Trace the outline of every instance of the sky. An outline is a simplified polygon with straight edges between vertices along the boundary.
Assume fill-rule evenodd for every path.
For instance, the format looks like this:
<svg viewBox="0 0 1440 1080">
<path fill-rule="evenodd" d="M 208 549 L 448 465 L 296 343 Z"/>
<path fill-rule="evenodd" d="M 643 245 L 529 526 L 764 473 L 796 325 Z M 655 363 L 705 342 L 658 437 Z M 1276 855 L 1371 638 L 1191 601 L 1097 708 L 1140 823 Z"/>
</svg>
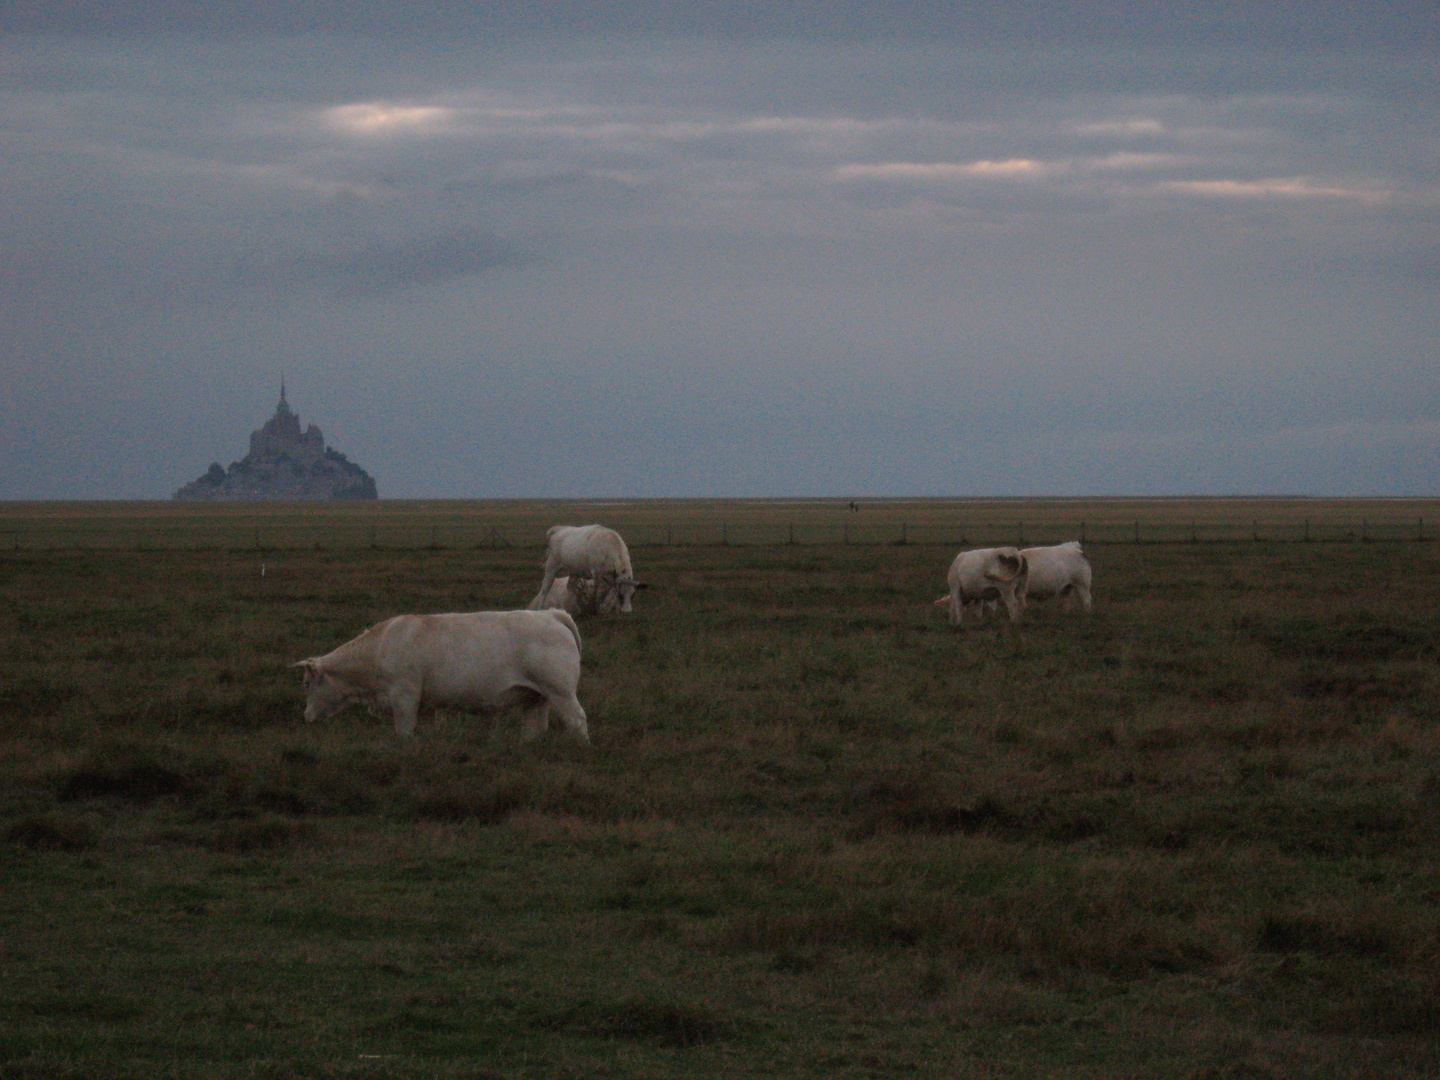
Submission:
<svg viewBox="0 0 1440 1080">
<path fill-rule="evenodd" d="M 1379 0 L 971 2 L 491 1 L 0 0 L 0 499 L 164 499 L 209 466 L 239 460 L 285 384 L 290 407 L 375 478 L 382 498 L 868 497 L 1265 495 L 1440 496 L 1440 5 Z"/>
</svg>

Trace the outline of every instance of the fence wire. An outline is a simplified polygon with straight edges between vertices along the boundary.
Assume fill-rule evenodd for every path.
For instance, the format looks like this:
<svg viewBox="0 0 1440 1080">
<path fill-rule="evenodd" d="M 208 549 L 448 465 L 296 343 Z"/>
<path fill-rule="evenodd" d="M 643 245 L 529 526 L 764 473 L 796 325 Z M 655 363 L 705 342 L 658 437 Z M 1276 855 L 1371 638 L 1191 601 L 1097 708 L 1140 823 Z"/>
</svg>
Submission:
<svg viewBox="0 0 1440 1080">
<path fill-rule="evenodd" d="M 1433 538 L 1422 516 L 1347 519 L 1317 518 L 1170 520 L 1048 520 L 976 518 L 945 523 L 858 519 L 844 522 L 724 520 L 629 523 L 619 528 L 631 548 L 672 546 L 823 547 L 838 545 L 922 545 L 952 548 L 1013 545 L 1020 547 L 1077 540 L 1088 545 L 1367 542 L 1427 541 Z M 248 550 L 463 549 L 544 548 L 544 529 L 467 520 L 441 523 L 287 522 L 200 521 L 68 523 L 0 523 L 0 550 Z"/>
</svg>

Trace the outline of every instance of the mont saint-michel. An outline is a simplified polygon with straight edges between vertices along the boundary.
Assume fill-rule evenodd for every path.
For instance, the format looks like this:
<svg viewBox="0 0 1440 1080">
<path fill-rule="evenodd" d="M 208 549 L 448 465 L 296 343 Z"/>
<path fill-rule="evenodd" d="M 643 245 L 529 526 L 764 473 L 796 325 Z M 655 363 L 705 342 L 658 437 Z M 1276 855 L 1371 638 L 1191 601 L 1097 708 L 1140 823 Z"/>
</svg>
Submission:
<svg viewBox="0 0 1440 1080">
<path fill-rule="evenodd" d="M 320 429 L 313 423 L 302 431 L 299 417 L 289 408 L 283 383 L 274 415 L 250 436 L 250 452 L 240 461 L 232 462 L 227 469 L 213 462 L 205 474 L 174 492 L 173 499 L 185 501 L 305 501 L 377 499 L 376 483 L 368 473 L 337 451 L 326 447 Z"/>
</svg>

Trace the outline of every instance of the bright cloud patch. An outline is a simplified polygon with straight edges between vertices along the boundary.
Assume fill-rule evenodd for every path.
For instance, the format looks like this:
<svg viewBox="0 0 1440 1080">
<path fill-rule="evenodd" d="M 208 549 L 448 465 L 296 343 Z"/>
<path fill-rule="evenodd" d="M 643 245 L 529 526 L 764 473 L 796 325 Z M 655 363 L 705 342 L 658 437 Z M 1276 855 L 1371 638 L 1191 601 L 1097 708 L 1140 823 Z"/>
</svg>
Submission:
<svg viewBox="0 0 1440 1080">
<path fill-rule="evenodd" d="M 1164 189 L 1187 194 L 1232 199 L 1339 199 L 1381 203 L 1391 197 L 1391 193 L 1381 189 L 1323 185 L 1304 178 L 1275 178 L 1250 181 L 1227 180 L 1172 181 L 1162 185 Z"/>
<path fill-rule="evenodd" d="M 405 106 L 374 102 L 336 106 L 325 110 L 323 115 L 331 126 L 350 133 L 368 135 L 433 130 L 444 125 L 452 116 L 451 109 L 435 106 Z"/>
<path fill-rule="evenodd" d="M 1118 152 L 1102 156 L 1044 161 L 1028 158 L 988 159 L 962 163 L 926 163 L 898 162 L 842 165 L 834 171 L 841 181 L 887 181 L 917 183 L 937 183 L 980 180 L 1010 181 L 1083 175 L 1097 173 L 1145 170 L 1174 167 L 1185 160 L 1173 155 L 1157 153 Z"/>
<path fill-rule="evenodd" d="M 1053 165 L 1029 159 L 1010 159 L 1001 161 L 985 160 L 967 163 L 928 163 L 898 162 L 843 165 L 836 169 L 836 176 L 842 180 L 878 180 L 928 182 L 983 178 L 1014 178 L 1033 177 L 1054 171 Z"/>
<path fill-rule="evenodd" d="M 1080 124 L 1075 129 L 1078 134 L 1091 137 L 1129 138 L 1144 137 L 1159 137 L 1166 134 L 1166 127 L 1160 120 L 1146 118 L 1134 118 L 1102 121 Z"/>
</svg>

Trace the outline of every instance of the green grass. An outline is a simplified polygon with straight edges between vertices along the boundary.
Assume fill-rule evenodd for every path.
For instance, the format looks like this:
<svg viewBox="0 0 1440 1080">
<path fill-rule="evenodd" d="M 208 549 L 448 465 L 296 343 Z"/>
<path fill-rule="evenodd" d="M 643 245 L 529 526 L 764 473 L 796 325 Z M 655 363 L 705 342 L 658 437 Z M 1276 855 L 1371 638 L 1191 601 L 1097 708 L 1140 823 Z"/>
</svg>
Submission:
<svg viewBox="0 0 1440 1080">
<path fill-rule="evenodd" d="M 231 550 L 24 550 L 0 553 L 0 1077 L 554 1077 L 558 1076 L 1321 1077 L 1440 1076 L 1440 548 L 1428 542 L 1095 545 L 1096 610 L 1087 617 L 1037 605 L 1020 625 L 953 631 L 934 606 L 952 550 L 919 545 L 663 546 L 636 550 L 637 571 L 652 583 L 633 616 L 586 620 L 582 687 L 594 744 L 585 748 L 557 732 L 521 748 L 517 716 L 434 715 L 406 742 L 357 709 L 307 727 L 292 660 L 331 648 L 389 613 L 523 606 L 539 580 L 535 548 L 288 549 L 257 553 Z"/>
<path fill-rule="evenodd" d="M 80 549 L 277 551 L 376 548 L 474 548 L 543 547 L 547 526 L 602 521 L 620 530 L 632 546 L 844 546 L 848 544 L 1026 545 L 1080 538 L 1088 543 L 1374 541 L 1435 539 L 1440 525 L 1440 500 L 1432 499 L 920 499 L 845 500 L 831 499 L 671 500 L 390 500 L 367 502 L 296 503 L 0 502 L 0 550 Z"/>
</svg>

